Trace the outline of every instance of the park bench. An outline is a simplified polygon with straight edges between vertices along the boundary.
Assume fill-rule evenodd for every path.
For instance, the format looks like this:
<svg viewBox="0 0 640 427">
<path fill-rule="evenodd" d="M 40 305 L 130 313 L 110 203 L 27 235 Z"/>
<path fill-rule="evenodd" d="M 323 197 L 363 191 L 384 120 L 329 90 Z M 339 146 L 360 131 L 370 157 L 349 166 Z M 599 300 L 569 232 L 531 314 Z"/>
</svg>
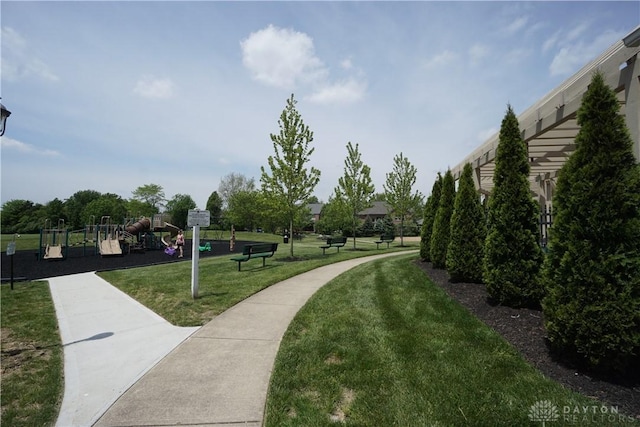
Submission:
<svg viewBox="0 0 640 427">
<path fill-rule="evenodd" d="M 373 242 L 376 243 L 376 248 L 379 249 L 379 245 L 383 243 L 385 243 L 387 244 L 387 248 L 389 248 L 390 244 L 391 243 L 395 240 L 395 236 L 381 235 L 379 240 Z"/>
<path fill-rule="evenodd" d="M 211 243 L 208 241 L 203 244 L 199 244 L 199 251 L 202 252 L 207 251 L 211 252 L 212 248 L 211 247 Z"/>
<path fill-rule="evenodd" d="M 258 244 L 249 244 L 244 246 L 242 255 L 231 258 L 232 261 L 238 262 L 238 271 L 241 271 L 241 263 L 249 260 L 255 258 L 262 258 L 264 268 L 266 258 L 272 257 L 277 249 L 278 243 L 262 243 Z"/>
<path fill-rule="evenodd" d="M 326 239 L 326 244 L 320 247 L 323 251 L 323 256 L 325 253 L 326 249 L 334 247 L 338 249 L 337 250 L 339 253 L 339 248 L 345 246 L 347 238 L 345 237 L 330 237 Z"/>
</svg>

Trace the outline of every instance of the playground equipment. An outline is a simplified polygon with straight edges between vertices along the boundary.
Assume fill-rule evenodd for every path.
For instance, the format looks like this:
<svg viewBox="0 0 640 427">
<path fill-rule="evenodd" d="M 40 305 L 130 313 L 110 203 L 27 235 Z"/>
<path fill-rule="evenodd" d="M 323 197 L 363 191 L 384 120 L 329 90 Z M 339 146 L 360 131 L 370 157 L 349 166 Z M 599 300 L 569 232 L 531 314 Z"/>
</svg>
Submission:
<svg viewBox="0 0 640 427">
<path fill-rule="evenodd" d="M 122 248 L 120 242 L 120 234 L 123 228 L 119 225 L 112 225 L 111 222 L 110 216 L 103 216 L 97 232 L 97 238 L 99 250 L 102 256 L 123 255 Z"/>
<path fill-rule="evenodd" d="M 51 222 L 48 218 L 45 222 L 44 226 L 40 231 L 40 239 L 38 257 L 39 259 L 56 260 L 64 259 L 66 255 L 66 250 L 68 246 L 68 231 L 64 226 L 64 219 L 60 219 L 59 218 L 57 228 L 51 228 Z"/>
</svg>

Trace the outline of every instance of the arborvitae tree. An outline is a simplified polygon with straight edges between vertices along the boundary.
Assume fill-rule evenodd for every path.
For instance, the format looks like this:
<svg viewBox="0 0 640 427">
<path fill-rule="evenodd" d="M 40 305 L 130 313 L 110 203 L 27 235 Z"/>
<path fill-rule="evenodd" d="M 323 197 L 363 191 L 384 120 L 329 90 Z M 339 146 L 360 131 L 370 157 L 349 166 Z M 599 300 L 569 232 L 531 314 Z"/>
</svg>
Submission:
<svg viewBox="0 0 640 427">
<path fill-rule="evenodd" d="M 431 238 L 435 217 L 439 203 L 440 196 L 442 185 L 442 177 L 440 173 L 438 173 L 436 180 L 433 185 L 431 193 L 425 204 L 422 227 L 421 229 L 420 256 L 423 261 L 431 262 L 430 247 Z"/>
<path fill-rule="evenodd" d="M 447 170 L 443 179 L 439 202 L 433 226 L 430 245 L 430 255 L 434 268 L 444 269 L 446 266 L 446 259 L 450 236 L 450 222 L 454 207 L 455 199 L 455 184 L 451 171 Z"/>
<path fill-rule="evenodd" d="M 482 283 L 484 241 L 486 237 L 486 228 L 484 210 L 480 201 L 479 194 L 476 190 L 473 180 L 473 170 L 471 164 L 467 163 L 464 167 L 460 180 L 450 224 L 450 236 L 449 245 L 447 250 L 446 263 L 447 270 L 453 281 L 478 283 Z"/>
<path fill-rule="evenodd" d="M 595 73 L 576 116 L 581 129 L 575 139 L 576 149 L 560 171 L 553 200 L 554 222 L 550 235 L 549 251 L 544 265 L 543 276 L 547 294 L 543 301 L 545 324 L 551 346 L 596 370 L 626 372 L 640 363 L 640 166 L 636 162 L 632 151 L 633 143 L 623 118 L 619 113 L 619 105 L 614 92 L 605 83 L 602 74 Z"/>
<path fill-rule="evenodd" d="M 517 118 L 510 105 L 501 125 L 495 162 L 494 181 L 494 189 L 489 200 L 488 231 L 485 248 L 483 280 L 491 297 L 501 304 L 517 307 L 538 305 L 543 295 L 543 289 L 540 283 L 540 272 L 542 260 L 542 251 L 538 244 L 538 223 L 539 207 L 532 197 L 528 178 L 530 170 L 526 146 L 521 135 Z"/>
</svg>

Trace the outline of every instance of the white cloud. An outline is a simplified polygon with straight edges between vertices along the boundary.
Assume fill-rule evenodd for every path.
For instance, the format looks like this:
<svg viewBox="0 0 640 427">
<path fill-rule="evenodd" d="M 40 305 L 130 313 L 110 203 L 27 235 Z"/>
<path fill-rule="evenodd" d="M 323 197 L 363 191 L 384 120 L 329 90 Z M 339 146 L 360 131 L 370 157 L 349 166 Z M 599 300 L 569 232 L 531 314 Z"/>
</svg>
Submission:
<svg viewBox="0 0 640 427">
<path fill-rule="evenodd" d="M 38 155 L 55 157 L 60 156 L 60 153 L 54 150 L 45 149 L 45 150 L 40 149 L 29 144 L 24 143 L 14 139 L 3 136 L 0 140 L 0 144 L 3 150 L 11 150 L 29 154 L 33 154 Z"/>
<path fill-rule="evenodd" d="M 171 79 L 167 78 L 157 78 L 151 75 L 145 75 L 137 82 L 133 92 L 143 97 L 157 99 L 167 99 L 173 97 L 174 85 Z"/>
<path fill-rule="evenodd" d="M 562 46 L 553 59 L 549 67 L 550 75 L 554 76 L 558 75 L 563 76 L 576 72 L 595 58 L 610 46 L 625 35 L 624 33 L 612 31 L 609 30 L 599 35 L 593 41 L 585 40 L 581 40 L 575 43 L 564 42 Z"/>
<path fill-rule="evenodd" d="M 525 27 L 528 21 L 528 17 L 521 17 L 512 21 L 505 29 L 505 31 L 509 34 L 514 34 L 516 33 Z"/>
<path fill-rule="evenodd" d="M 268 27 L 250 34 L 241 44 L 243 63 L 251 72 L 254 79 L 269 85 L 281 88 L 292 89 L 300 82 L 312 82 L 320 80 L 326 76 L 327 71 L 320 59 L 315 56 L 313 40 L 306 34 L 289 29 L 283 29 L 270 25 Z"/>
<path fill-rule="evenodd" d="M 342 61 L 341 61 L 340 65 L 343 69 L 348 70 L 352 69 L 354 67 L 350 58 L 347 58 Z"/>
<path fill-rule="evenodd" d="M 490 50 L 487 46 L 482 44 L 476 43 L 469 49 L 468 53 L 472 64 L 476 64 L 482 59 L 487 56 Z"/>
<path fill-rule="evenodd" d="M 561 32 L 562 31 L 557 31 L 547 39 L 544 42 L 542 48 L 542 52 L 546 52 L 553 48 L 557 45 Z"/>
<path fill-rule="evenodd" d="M 329 84 L 324 86 L 311 95 L 307 97 L 309 101 L 320 104 L 346 103 L 350 103 L 358 101 L 363 98 L 367 87 L 366 83 L 354 79 L 350 79 L 344 82 L 333 84 Z"/>
<path fill-rule="evenodd" d="M 30 52 L 27 41 L 16 31 L 10 27 L 3 27 L 1 31 L 2 41 L 2 60 L 1 69 L 3 78 L 9 81 L 15 81 L 27 78 L 32 76 L 49 81 L 59 81 L 58 76 L 53 72 L 47 64 Z"/>
<path fill-rule="evenodd" d="M 437 67 L 446 66 L 456 60 L 460 56 L 454 52 L 447 50 L 442 52 L 425 61 L 423 66 L 428 69 Z"/>
</svg>

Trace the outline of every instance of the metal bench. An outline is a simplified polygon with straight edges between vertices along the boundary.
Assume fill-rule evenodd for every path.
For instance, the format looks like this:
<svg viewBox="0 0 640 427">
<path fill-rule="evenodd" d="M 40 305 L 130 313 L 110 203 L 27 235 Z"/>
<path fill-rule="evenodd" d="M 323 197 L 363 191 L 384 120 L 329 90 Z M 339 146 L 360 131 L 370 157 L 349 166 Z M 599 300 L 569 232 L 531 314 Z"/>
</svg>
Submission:
<svg viewBox="0 0 640 427">
<path fill-rule="evenodd" d="M 383 243 L 385 243 L 387 244 L 387 248 L 389 248 L 391 242 L 392 243 L 395 239 L 395 237 L 393 236 L 381 235 L 379 240 L 373 242 L 376 243 L 376 249 L 379 249 L 379 245 Z"/>
<path fill-rule="evenodd" d="M 265 267 L 266 258 L 274 256 L 275 251 L 277 251 L 278 243 L 261 243 L 259 244 L 249 244 L 244 246 L 242 255 L 239 255 L 230 259 L 233 261 L 238 262 L 238 271 L 241 271 L 241 263 L 249 260 L 255 258 L 262 258 L 263 262 L 263 267 Z"/>
<path fill-rule="evenodd" d="M 337 248 L 337 252 L 339 252 L 339 248 L 345 246 L 347 238 L 345 237 L 332 237 L 328 238 L 325 245 L 319 247 L 323 250 L 323 256 L 325 253 L 326 249 L 332 248 L 333 247 Z"/>
</svg>

